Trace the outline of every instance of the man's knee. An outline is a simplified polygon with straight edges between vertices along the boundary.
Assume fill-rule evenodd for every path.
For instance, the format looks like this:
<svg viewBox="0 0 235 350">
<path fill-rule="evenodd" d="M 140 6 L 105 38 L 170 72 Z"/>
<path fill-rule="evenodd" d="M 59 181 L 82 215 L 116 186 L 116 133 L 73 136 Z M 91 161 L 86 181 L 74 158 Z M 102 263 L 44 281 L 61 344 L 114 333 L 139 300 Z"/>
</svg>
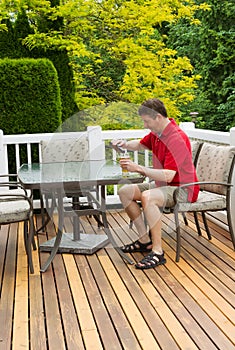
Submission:
<svg viewBox="0 0 235 350">
<path fill-rule="evenodd" d="M 150 190 L 145 190 L 147 191 L 142 192 L 141 197 L 141 201 L 143 206 L 148 203 L 149 203 L 150 199 Z"/>
<path fill-rule="evenodd" d="M 125 197 L 129 197 L 130 189 L 129 190 L 130 185 L 123 185 L 123 186 L 119 188 L 118 193 L 119 197 L 121 198 Z"/>
<path fill-rule="evenodd" d="M 142 205 L 145 209 L 146 208 L 149 206 L 155 206 L 153 205 L 160 207 L 163 205 L 164 201 L 164 197 L 163 193 L 159 190 L 158 191 L 154 190 L 155 191 L 150 190 L 147 190 L 142 193 L 142 195 L 141 199 Z"/>
<path fill-rule="evenodd" d="M 135 189 L 134 186 L 129 184 L 130 185 L 123 185 L 123 186 L 119 188 L 118 193 L 119 197 L 122 198 L 126 198 L 131 199 L 133 198 L 135 193 Z"/>
</svg>

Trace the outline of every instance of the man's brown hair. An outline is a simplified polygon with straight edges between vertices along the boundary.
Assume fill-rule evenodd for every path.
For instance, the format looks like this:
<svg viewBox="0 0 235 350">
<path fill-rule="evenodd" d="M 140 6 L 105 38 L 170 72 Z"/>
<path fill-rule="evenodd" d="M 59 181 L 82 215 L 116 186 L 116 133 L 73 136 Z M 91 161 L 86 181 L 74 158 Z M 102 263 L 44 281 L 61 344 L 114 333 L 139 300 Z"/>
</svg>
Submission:
<svg viewBox="0 0 235 350">
<path fill-rule="evenodd" d="M 156 118 L 157 114 L 161 114 L 163 116 L 167 118 L 167 112 L 165 107 L 162 101 L 156 98 L 145 100 L 139 108 L 138 110 L 138 114 L 141 116 L 144 115 L 148 115 L 154 119 Z"/>
</svg>

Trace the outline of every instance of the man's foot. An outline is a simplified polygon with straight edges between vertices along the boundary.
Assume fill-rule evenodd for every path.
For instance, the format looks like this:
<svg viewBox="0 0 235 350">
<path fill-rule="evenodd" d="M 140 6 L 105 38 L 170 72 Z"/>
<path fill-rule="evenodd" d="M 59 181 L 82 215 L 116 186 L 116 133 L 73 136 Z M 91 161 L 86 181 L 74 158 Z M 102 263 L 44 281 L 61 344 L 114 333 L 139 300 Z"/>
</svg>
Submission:
<svg viewBox="0 0 235 350">
<path fill-rule="evenodd" d="M 146 243 L 142 243 L 138 240 L 134 242 L 119 248 L 125 253 L 142 252 L 151 252 L 152 245 L 152 241 L 150 241 Z"/>
<path fill-rule="evenodd" d="M 164 251 L 162 254 L 158 254 L 153 251 L 151 251 L 148 255 L 135 265 L 136 268 L 139 269 L 147 269 L 154 268 L 159 265 L 165 264 L 166 262 L 166 260 L 164 256 Z"/>
</svg>

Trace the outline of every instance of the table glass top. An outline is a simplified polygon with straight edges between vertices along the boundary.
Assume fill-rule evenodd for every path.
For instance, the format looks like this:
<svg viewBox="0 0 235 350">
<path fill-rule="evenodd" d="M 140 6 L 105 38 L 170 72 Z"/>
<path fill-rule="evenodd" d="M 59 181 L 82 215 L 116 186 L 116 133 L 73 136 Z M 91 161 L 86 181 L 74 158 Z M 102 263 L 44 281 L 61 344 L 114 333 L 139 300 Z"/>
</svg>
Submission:
<svg viewBox="0 0 235 350">
<path fill-rule="evenodd" d="M 117 162 L 111 161 L 100 160 L 98 161 L 86 161 L 76 162 L 54 163 L 43 163 L 23 164 L 18 171 L 18 175 L 21 182 L 26 185 L 35 184 L 48 184 L 78 182 L 85 184 L 87 183 L 94 182 L 100 183 L 112 181 L 115 183 L 123 179 L 121 168 Z M 137 173 L 130 173 L 126 179 L 133 179 L 140 180 L 144 177 Z"/>
</svg>

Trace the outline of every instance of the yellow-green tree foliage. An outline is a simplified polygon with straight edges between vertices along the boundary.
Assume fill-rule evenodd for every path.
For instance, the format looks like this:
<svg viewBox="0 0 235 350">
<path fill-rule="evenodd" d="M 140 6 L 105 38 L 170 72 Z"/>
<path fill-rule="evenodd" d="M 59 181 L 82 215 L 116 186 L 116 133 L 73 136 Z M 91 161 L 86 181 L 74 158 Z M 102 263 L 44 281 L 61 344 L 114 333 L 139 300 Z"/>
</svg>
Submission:
<svg viewBox="0 0 235 350">
<path fill-rule="evenodd" d="M 6 16 L 7 12 L 12 14 L 23 6 L 26 10 L 36 33 L 27 37 L 24 42 L 30 47 L 40 46 L 45 47 L 57 47 L 66 48 L 69 54 L 74 73 L 74 77 L 76 84 L 76 101 L 80 110 L 96 105 L 108 103 L 115 101 L 122 101 L 139 104 L 144 100 L 151 97 L 158 97 L 164 101 L 171 116 L 179 116 L 179 107 L 194 98 L 193 91 L 196 86 L 196 81 L 199 77 L 193 75 L 193 69 L 187 57 L 177 57 L 177 52 L 166 47 L 164 35 L 160 34 L 162 26 L 176 22 L 179 18 L 186 17 L 193 21 L 193 15 L 198 7 L 193 0 L 184 1 L 176 0 L 77 0 L 63 0 L 59 6 L 53 8 L 50 1 L 26 0 L 17 0 L 13 1 L 2 0 L 0 7 L 0 14 Z M 52 20 L 62 17 L 64 22 L 63 30 L 58 32 L 52 31 L 45 34 L 37 32 L 37 20 L 42 14 Z M 203 3 L 200 7 L 207 7 Z"/>
</svg>

